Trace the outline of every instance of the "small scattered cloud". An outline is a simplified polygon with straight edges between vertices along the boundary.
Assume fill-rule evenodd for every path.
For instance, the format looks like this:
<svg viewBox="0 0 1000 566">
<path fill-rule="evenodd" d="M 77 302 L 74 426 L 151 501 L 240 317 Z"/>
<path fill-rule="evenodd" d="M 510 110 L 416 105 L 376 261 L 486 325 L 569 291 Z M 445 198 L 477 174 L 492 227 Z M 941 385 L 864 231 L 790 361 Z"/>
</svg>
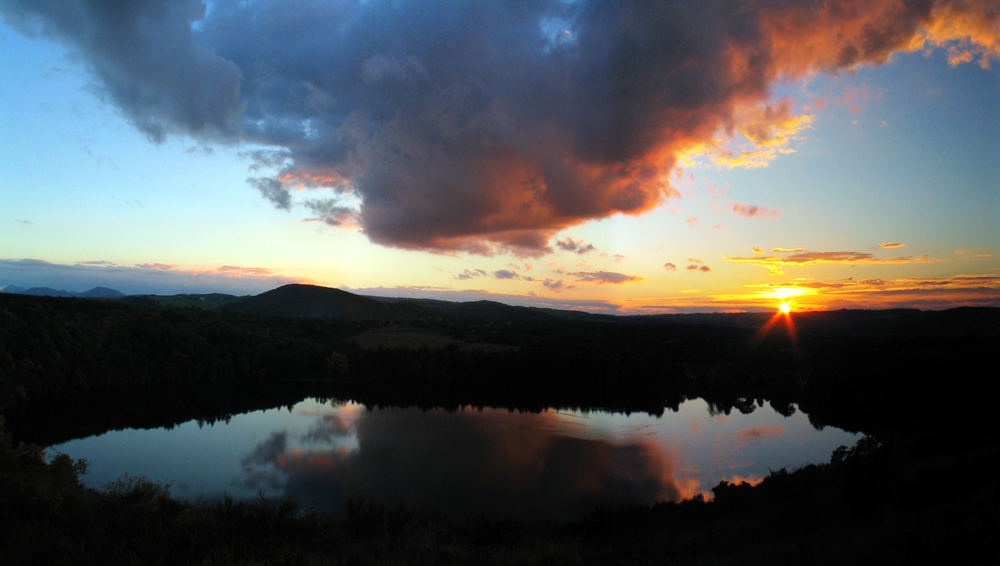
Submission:
<svg viewBox="0 0 1000 566">
<path fill-rule="evenodd" d="M 770 253 L 784 253 L 801 252 L 805 251 L 804 248 L 786 248 L 778 247 L 772 249 Z"/>
<path fill-rule="evenodd" d="M 627 257 L 621 254 L 615 254 L 611 257 L 613 257 L 615 263 L 620 263 L 628 259 Z"/>
<path fill-rule="evenodd" d="M 557 280 L 545 279 L 542 283 L 545 287 L 553 291 L 558 292 L 565 289 L 575 288 L 571 285 L 566 285 L 563 280 Z"/>
<path fill-rule="evenodd" d="M 764 219 L 769 218 L 778 218 L 780 215 L 780 210 L 776 209 L 771 209 L 767 207 L 759 207 L 755 205 L 746 205 L 739 203 L 735 203 L 732 209 L 734 214 L 748 218 L 760 218 Z"/>
<path fill-rule="evenodd" d="M 642 277 L 615 272 L 599 271 L 594 272 L 580 272 L 570 273 L 569 275 L 576 277 L 579 282 L 602 284 L 614 284 L 616 285 L 631 282 L 642 281 Z"/>
<path fill-rule="evenodd" d="M 481 269 L 477 269 L 473 270 L 465 269 L 462 273 L 456 276 L 456 279 L 461 280 L 469 280 L 474 278 L 483 277 L 487 276 L 487 272 Z"/>
<path fill-rule="evenodd" d="M 760 255 L 765 255 L 765 252 L 759 248 L 755 247 L 753 247 L 752 250 L 755 254 Z"/>
<path fill-rule="evenodd" d="M 516 272 L 508 270 L 498 270 L 494 272 L 494 278 L 504 280 L 509 279 L 520 279 L 520 276 Z"/>
<path fill-rule="evenodd" d="M 248 184 L 259 191 L 262 197 L 269 201 L 278 209 L 290 211 L 291 207 L 291 195 L 289 190 L 284 186 L 282 182 L 276 179 L 263 177 L 251 177 L 246 180 Z"/>
<path fill-rule="evenodd" d="M 15 219 L 15 223 L 16 222 L 23 225 L 32 225 L 33 223 L 31 221 L 19 219 Z"/>
<path fill-rule="evenodd" d="M 669 271 L 676 271 L 676 265 L 668 262 L 664 266 L 665 269 Z"/>
<path fill-rule="evenodd" d="M 560 250 L 580 254 L 582 255 L 595 250 L 595 247 L 591 244 L 587 244 L 582 240 L 578 241 L 568 237 L 564 240 L 557 240 L 556 245 Z"/>
<path fill-rule="evenodd" d="M 708 272 L 712 270 L 706 265 L 689 264 L 685 270 L 694 271 Z"/>
<path fill-rule="evenodd" d="M 882 243 L 884 244 L 879 244 L 878 248 L 887 249 L 893 249 L 900 248 L 905 246 L 905 244 L 901 243 Z"/>
<path fill-rule="evenodd" d="M 358 211 L 352 208 L 340 205 L 338 199 L 324 199 L 322 200 L 306 200 L 301 204 L 317 216 L 304 220 L 307 222 L 321 222 L 331 227 L 355 229 L 359 227 L 359 220 Z"/>
<path fill-rule="evenodd" d="M 698 226 L 699 224 L 699 219 L 696 217 L 692 216 L 687 219 L 686 222 L 687 223 L 689 227 L 694 228 Z"/>
<path fill-rule="evenodd" d="M 154 263 L 145 263 L 143 264 L 136 264 L 135 267 L 140 269 L 151 270 L 168 271 L 173 270 L 177 268 L 177 266 L 172 264 Z"/>
<path fill-rule="evenodd" d="M 868 103 L 872 99 L 882 99 L 882 93 L 872 94 L 867 87 L 867 85 L 862 85 L 860 88 L 855 86 L 849 86 L 845 87 L 841 98 L 833 101 L 836 106 L 847 106 L 850 113 L 856 115 L 866 108 Z"/>
</svg>

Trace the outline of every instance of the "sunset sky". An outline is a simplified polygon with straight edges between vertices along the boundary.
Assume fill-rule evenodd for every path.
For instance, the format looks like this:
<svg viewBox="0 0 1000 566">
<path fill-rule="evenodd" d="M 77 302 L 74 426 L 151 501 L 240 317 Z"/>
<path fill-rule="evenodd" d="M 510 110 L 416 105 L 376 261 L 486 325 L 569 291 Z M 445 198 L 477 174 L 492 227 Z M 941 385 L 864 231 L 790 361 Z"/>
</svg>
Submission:
<svg viewBox="0 0 1000 566">
<path fill-rule="evenodd" d="M 501 302 L 628 314 L 773 309 L 786 300 L 796 309 L 1000 306 L 1000 6 L 993 0 L 889 0 L 649 2 L 533 1 L 529 2 L 296 0 L 218 1 L 0 0 L 0 284 L 84 290 L 101 284 L 128 293 L 258 293 L 292 281 L 312 283 L 368 294 Z"/>
</svg>

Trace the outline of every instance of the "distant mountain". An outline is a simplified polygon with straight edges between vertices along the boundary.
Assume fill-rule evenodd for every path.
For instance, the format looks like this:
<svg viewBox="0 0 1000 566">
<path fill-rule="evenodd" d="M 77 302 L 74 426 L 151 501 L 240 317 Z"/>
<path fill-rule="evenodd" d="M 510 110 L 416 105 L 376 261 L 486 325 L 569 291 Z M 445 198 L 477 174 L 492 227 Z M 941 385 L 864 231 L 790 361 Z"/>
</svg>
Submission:
<svg viewBox="0 0 1000 566">
<path fill-rule="evenodd" d="M 416 305 L 386 303 L 337 289 L 310 285 L 290 284 L 255 296 L 241 299 L 219 307 L 219 310 L 239 312 L 247 314 L 340 319 L 407 318 L 428 314 L 428 311 Z"/>
<path fill-rule="evenodd" d="M 6 293 L 39 296 L 66 297 L 91 298 L 121 298 L 127 296 L 116 290 L 103 287 L 96 287 L 87 291 L 80 293 L 63 290 L 58 290 L 46 287 L 34 287 L 26 289 L 22 287 L 12 285 L 4 288 L 1 292 Z"/>
<path fill-rule="evenodd" d="M 102 287 L 96 287 L 79 294 L 76 296 L 90 298 L 122 298 L 126 296 L 125 294 L 113 289 Z"/>
</svg>

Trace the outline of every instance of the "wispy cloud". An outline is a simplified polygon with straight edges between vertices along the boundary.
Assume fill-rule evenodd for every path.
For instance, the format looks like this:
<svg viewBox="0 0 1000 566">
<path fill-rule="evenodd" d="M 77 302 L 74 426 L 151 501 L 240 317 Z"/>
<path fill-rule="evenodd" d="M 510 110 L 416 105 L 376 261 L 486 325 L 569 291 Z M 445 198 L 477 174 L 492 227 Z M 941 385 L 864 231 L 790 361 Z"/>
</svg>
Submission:
<svg viewBox="0 0 1000 566">
<path fill-rule="evenodd" d="M 570 273 L 571 276 L 576 277 L 578 282 L 602 284 L 613 284 L 617 285 L 632 282 L 641 281 L 643 277 L 614 272 L 600 271 L 594 272 L 580 272 Z"/>
<path fill-rule="evenodd" d="M 900 248 L 905 246 L 905 244 L 901 243 L 882 243 L 884 244 L 879 244 L 879 248 L 886 249 L 893 249 Z"/>
<path fill-rule="evenodd" d="M 793 299 L 803 308 L 876 308 L 905 307 L 931 309 L 951 308 L 958 306 L 1000 306 L 1000 276 L 986 275 L 960 275 L 946 278 L 923 278 L 873 279 L 855 280 L 849 277 L 838 281 L 798 281 L 790 283 L 758 284 L 745 286 L 752 292 L 742 295 L 731 295 L 718 298 L 746 304 L 774 304 L 778 301 Z"/>
<path fill-rule="evenodd" d="M 775 209 L 771 209 L 767 207 L 759 207 L 755 205 L 746 205 L 739 203 L 735 203 L 732 209 L 734 214 L 748 218 L 759 218 L 763 219 L 768 218 L 778 218 L 780 215 L 780 210 Z"/>
<path fill-rule="evenodd" d="M 799 267 L 821 264 L 891 264 L 914 263 L 926 263 L 934 261 L 927 256 L 890 258 L 885 259 L 877 258 L 869 253 L 849 251 L 825 252 L 814 252 L 797 249 L 788 249 L 776 248 L 772 253 L 783 253 L 796 252 L 784 257 L 774 255 L 768 256 L 740 257 L 725 257 L 726 261 L 741 263 L 756 263 L 768 269 L 772 275 L 780 275 L 784 273 L 783 268 L 790 266 Z"/>
<path fill-rule="evenodd" d="M 664 268 L 668 271 L 676 271 L 676 265 L 668 262 L 669 263 L 664 264 Z"/>
</svg>

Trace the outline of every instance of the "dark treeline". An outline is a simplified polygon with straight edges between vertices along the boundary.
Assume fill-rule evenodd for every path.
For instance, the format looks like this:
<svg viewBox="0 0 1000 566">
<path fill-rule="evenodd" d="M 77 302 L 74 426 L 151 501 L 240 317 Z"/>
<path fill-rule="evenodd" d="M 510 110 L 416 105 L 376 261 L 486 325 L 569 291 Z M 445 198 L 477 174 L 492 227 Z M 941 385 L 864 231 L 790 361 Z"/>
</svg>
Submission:
<svg viewBox="0 0 1000 566">
<path fill-rule="evenodd" d="M 353 321 L 261 316 L 190 309 L 142 309 L 108 301 L 0 295 L 0 303 L 0 408 L 11 415 L 28 401 L 121 385 L 233 383 L 300 382 L 353 384 L 374 403 L 455 406 L 466 404 L 540 409 L 551 405 L 659 412 L 686 396 L 715 398 L 723 408 L 744 406 L 748 399 L 767 399 L 778 407 L 797 402 L 817 425 L 834 425 L 852 431 L 905 430 L 924 425 L 929 405 L 943 418 L 988 426 L 987 411 L 966 409 L 964 404 L 940 402 L 951 396 L 977 396 L 986 389 L 1000 338 L 1000 309 L 959 309 L 941 312 L 897 311 L 806 313 L 793 316 L 794 334 L 781 318 L 764 333 L 770 314 L 603 318 L 592 321 L 551 318 L 506 319 L 436 316 L 408 320 L 408 324 L 474 343 L 506 346 L 492 351 L 473 348 L 358 348 L 351 336 L 395 322 L 376 319 Z"/>
</svg>

